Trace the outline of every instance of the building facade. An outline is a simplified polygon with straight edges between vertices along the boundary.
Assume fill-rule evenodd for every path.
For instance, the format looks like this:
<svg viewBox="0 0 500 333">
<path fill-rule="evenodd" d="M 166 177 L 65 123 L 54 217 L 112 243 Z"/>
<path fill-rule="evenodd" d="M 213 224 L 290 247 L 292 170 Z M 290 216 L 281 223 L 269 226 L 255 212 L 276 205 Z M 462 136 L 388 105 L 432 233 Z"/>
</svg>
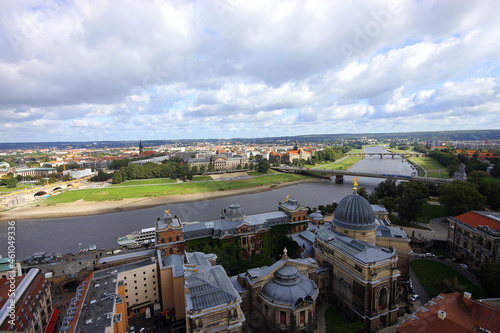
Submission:
<svg viewBox="0 0 500 333">
<path fill-rule="evenodd" d="M 471 211 L 455 217 L 450 217 L 448 220 L 449 224 L 447 242 L 451 253 L 474 269 L 478 269 L 482 263 L 500 263 L 500 213 L 487 211 Z"/>
<path fill-rule="evenodd" d="M 47 327 L 53 310 L 50 287 L 44 276 L 38 268 L 33 268 L 24 276 L 20 276 L 13 278 L 4 278 L 0 279 L 0 331 L 9 331 L 43 333 Z M 15 290 L 13 294 L 10 290 Z"/>
<path fill-rule="evenodd" d="M 328 299 L 337 307 L 344 310 L 351 319 L 362 318 L 370 331 L 396 323 L 398 315 L 404 313 L 408 292 L 407 288 L 409 259 L 400 261 L 399 252 L 408 258 L 411 251 L 408 238 L 400 229 L 383 226 L 377 226 L 372 208 L 367 200 L 355 193 L 342 199 L 337 208 L 331 225 L 318 228 L 315 234 L 315 257 L 320 265 L 328 269 L 330 277 L 327 292 Z M 383 242 L 385 246 L 377 245 L 378 241 Z"/>
</svg>

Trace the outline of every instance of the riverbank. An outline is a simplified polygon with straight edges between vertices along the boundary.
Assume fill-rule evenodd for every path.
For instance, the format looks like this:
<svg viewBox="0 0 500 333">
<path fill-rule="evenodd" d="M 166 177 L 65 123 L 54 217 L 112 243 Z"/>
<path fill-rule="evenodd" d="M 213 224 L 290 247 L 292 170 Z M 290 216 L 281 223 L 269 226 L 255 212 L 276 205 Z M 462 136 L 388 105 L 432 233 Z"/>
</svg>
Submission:
<svg viewBox="0 0 500 333">
<path fill-rule="evenodd" d="M 291 182 L 247 188 L 243 188 L 224 191 L 196 193 L 194 194 L 178 194 L 153 197 L 133 198 L 128 198 L 119 200 L 97 201 L 85 201 L 81 199 L 77 201 L 69 203 L 63 203 L 46 206 L 36 206 L 36 202 L 32 205 L 22 206 L 6 211 L 0 213 L 0 221 L 48 218 L 57 218 L 94 215 L 142 209 L 166 205 L 207 200 L 244 194 L 253 194 L 263 192 L 307 182 L 317 182 L 326 180 L 314 179 L 305 179 Z"/>
</svg>

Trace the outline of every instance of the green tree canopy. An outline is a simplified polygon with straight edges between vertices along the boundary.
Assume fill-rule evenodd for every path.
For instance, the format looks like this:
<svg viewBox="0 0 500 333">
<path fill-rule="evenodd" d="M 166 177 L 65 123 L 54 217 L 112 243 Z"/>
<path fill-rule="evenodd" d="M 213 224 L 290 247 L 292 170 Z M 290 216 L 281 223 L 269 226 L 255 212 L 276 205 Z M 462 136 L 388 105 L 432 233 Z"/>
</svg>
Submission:
<svg viewBox="0 0 500 333">
<path fill-rule="evenodd" d="M 428 196 L 428 191 L 427 187 L 423 184 L 414 180 L 409 182 L 402 182 L 397 188 L 397 194 L 394 200 L 395 205 L 395 209 L 398 213 L 398 216 L 402 219 L 408 222 L 414 220 L 421 215 L 423 206 L 427 202 Z"/>
<path fill-rule="evenodd" d="M 472 210 L 483 210 L 486 199 L 483 195 L 481 195 L 476 187 L 470 183 L 456 180 L 450 184 L 441 185 L 438 190 L 439 194 L 439 202 L 445 207 L 448 214 L 452 216 L 456 216 Z"/>
<path fill-rule="evenodd" d="M 500 297 L 500 264 L 492 263 L 489 263 L 481 265 L 480 269 L 476 272 L 476 276 L 480 279 L 483 289 L 488 291 L 488 295 L 491 297 Z"/>
</svg>

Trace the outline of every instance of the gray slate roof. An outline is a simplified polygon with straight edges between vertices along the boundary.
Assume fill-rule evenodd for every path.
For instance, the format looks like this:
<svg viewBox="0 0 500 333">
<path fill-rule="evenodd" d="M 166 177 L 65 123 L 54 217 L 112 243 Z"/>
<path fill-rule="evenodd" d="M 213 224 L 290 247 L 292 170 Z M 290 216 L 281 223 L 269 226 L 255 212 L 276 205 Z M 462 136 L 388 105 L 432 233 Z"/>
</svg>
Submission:
<svg viewBox="0 0 500 333">
<path fill-rule="evenodd" d="M 387 260 L 389 260 L 395 254 L 395 250 L 391 250 L 380 246 L 374 245 L 342 235 L 334 231 L 329 227 L 321 227 L 316 232 L 316 237 L 330 244 L 332 247 L 342 251 L 348 255 L 360 261 L 365 264 Z"/>
<path fill-rule="evenodd" d="M 186 284 L 189 289 L 189 293 L 186 296 L 186 311 L 195 310 L 206 309 L 223 304 L 226 304 L 235 301 L 241 301 L 240 296 L 227 276 L 222 266 L 218 265 L 219 266 L 200 266 L 198 272 L 186 272 L 186 274 L 190 274 L 187 278 Z"/>
</svg>

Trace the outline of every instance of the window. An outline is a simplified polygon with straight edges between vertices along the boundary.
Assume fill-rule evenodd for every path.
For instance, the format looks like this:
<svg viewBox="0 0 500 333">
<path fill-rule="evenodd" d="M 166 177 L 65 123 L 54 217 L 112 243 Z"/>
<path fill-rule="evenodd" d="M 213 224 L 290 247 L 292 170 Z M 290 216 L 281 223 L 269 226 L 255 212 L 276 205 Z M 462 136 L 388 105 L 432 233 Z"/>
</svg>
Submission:
<svg viewBox="0 0 500 333">
<path fill-rule="evenodd" d="M 137 291 L 137 286 L 135 288 Z"/>
<path fill-rule="evenodd" d="M 178 236 L 176 236 L 176 241 L 179 241 L 180 237 Z"/>
<path fill-rule="evenodd" d="M 144 281 L 146 281 L 146 277 L 145 276 Z"/>
<path fill-rule="evenodd" d="M 134 277 L 138 276 L 136 275 L 138 274 L 134 274 Z"/>
<path fill-rule="evenodd" d="M 301 326 L 305 325 L 305 312 L 304 310 L 300 312 L 300 324 Z"/>
<path fill-rule="evenodd" d="M 172 237 L 169 237 L 169 242 L 172 242 Z"/>
<path fill-rule="evenodd" d="M 156 287 L 154 287 L 153 290 L 156 290 Z"/>
<path fill-rule="evenodd" d="M 143 271 L 143 275 L 147 274 L 145 273 L 147 272 Z"/>
<path fill-rule="evenodd" d="M 128 289 L 125 289 L 125 292 L 128 292 Z"/>
<path fill-rule="evenodd" d="M 173 250 L 171 247 L 169 250 L 169 254 L 173 254 Z"/>
<path fill-rule="evenodd" d="M 135 296 L 138 296 L 138 293 L 135 293 Z"/>
<path fill-rule="evenodd" d="M 286 312 L 282 311 L 280 311 L 280 325 L 286 325 Z"/>
</svg>

